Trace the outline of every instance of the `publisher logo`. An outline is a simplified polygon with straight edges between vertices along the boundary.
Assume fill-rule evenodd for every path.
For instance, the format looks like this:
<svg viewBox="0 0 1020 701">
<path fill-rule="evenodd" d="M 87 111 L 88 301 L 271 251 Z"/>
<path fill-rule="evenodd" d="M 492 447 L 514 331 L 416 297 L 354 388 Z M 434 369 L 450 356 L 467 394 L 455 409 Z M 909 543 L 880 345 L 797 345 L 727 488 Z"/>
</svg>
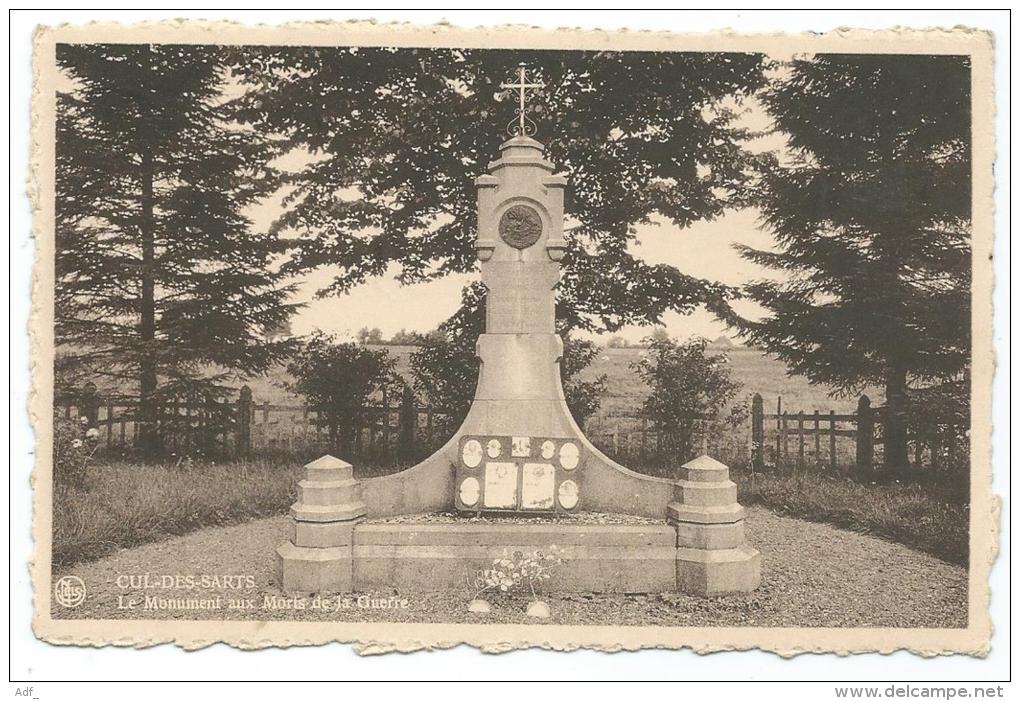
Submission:
<svg viewBox="0 0 1020 701">
<path fill-rule="evenodd" d="M 84 581 L 79 577 L 72 575 L 68 575 L 60 578 L 56 583 L 54 593 L 57 603 L 66 608 L 73 608 L 79 606 L 84 600 L 86 596 L 86 589 Z"/>
</svg>

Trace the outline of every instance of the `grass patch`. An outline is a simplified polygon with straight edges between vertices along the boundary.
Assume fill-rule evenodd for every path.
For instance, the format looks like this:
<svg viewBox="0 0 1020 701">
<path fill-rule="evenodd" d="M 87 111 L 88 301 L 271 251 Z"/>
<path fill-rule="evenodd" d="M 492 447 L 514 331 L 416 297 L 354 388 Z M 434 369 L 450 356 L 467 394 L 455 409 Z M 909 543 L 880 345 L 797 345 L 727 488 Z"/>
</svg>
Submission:
<svg viewBox="0 0 1020 701">
<path fill-rule="evenodd" d="M 64 566 L 101 557 L 111 552 L 191 532 L 207 526 L 224 525 L 284 513 L 295 500 L 301 465 L 280 463 L 265 458 L 227 463 L 149 464 L 119 461 L 93 466 L 88 473 L 85 491 L 59 485 L 54 494 L 53 566 Z"/>
<path fill-rule="evenodd" d="M 53 510 L 53 566 L 61 567 L 102 557 L 114 551 L 189 533 L 206 527 L 227 525 L 286 513 L 297 498 L 297 483 L 303 476 L 303 461 L 290 457 L 267 455 L 250 459 L 227 462 L 175 461 L 160 463 L 142 463 L 124 459 L 99 463 L 89 468 L 86 478 L 86 491 L 60 484 L 55 487 Z M 355 475 L 360 478 L 381 475 L 397 469 L 368 465 L 357 465 Z"/>
<path fill-rule="evenodd" d="M 777 513 L 812 521 L 829 523 L 845 529 L 878 536 L 916 548 L 951 563 L 967 566 L 969 558 L 969 505 L 959 502 L 959 496 L 948 490 L 925 484 L 910 483 L 862 484 L 846 478 L 840 478 L 809 472 L 756 474 L 752 483 L 749 473 L 734 470 L 730 475 L 738 485 L 740 502 L 745 505 L 760 504 Z"/>
</svg>

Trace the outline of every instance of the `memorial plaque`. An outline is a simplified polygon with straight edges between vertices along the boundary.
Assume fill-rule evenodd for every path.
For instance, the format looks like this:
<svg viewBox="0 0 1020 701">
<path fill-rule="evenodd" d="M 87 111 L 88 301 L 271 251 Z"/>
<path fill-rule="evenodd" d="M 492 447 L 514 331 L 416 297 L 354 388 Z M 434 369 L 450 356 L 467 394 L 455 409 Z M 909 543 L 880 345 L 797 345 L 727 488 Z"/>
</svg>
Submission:
<svg viewBox="0 0 1020 701">
<path fill-rule="evenodd" d="M 579 451 L 577 445 L 568 441 L 562 445 L 560 449 L 560 462 L 563 468 L 567 470 L 572 470 L 579 464 Z"/>
<path fill-rule="evenodd" d="M 483 503 L 485 508 L 500 509 L 516 509 L 517 502 L 518 465 L 511 462 L 488 462 L 485 467 L 485 478 Z"/>
<path fill-rule="evenodd" d="M 476 440 L 472 439 L 465 442 L 462 451 L 462 458 L 465 465 L 470 468 L 476 467 L 481 463 L 483 455 L 481 444 Z"/>
<path fill-rule="evenodd" d="M 512 439 L 512 457 L 530 457 L 531 451 L 530 437 L 524 436 L 514 436 Z"/>
<path fill-rule="evenodd" d="M 468 477 L 461 484 L 459 494 L 462 503 L 466 506 L 470 507 L 477 504 L 480 493 L 480 483 L 475 477 Z"/>
<path fill-rule="evenodd" d="M 537 211 L 531 207 L 524 205 L 514 205 L 504 212 L 499 223 L 499 233 L 504 242 L 516 249 L 525 249 L 536 243 L 542 232 L 542 221 Z"/>
<path fill-rule="evenodd" d="M 541 446 L 541 457 L 546 460 L 551 460 L 555 453 L 556 447 L 554 442 L 550 440 L 545 440 Z"/>
<path fill-rule="evenodd" d="M 559 503 L 565 509 L 572 509 L 577 505 L 579 498 L 578 488 L 576 483 L 572 480 L 567 480 L 561 483 L 558 491 Z"/>
<path fill-rule="evenodd" d="M 501 455 L 502 449 L 500 441 L 494 438 L 488 441 L 486 451 L 489 458 L 497 458 Z"/>
<path fill-rule="evenodd" d="M 521 499 L 521 509 L 546 510 L 554 509 L 555 485 L 555 472 L 553 466 L 548 463 L 525 463 L 523 467 Z"/>
<path fill-rule="evenodd" d="M 526 435 L 466 435 L 461 438 L 455 478 L 455 505 L 459 510 L 472 512 L 505 511 L 555 512 L 574 509 L 579 503 L 579 486 L 583 449 L 575 440 Z"/>
</svg>

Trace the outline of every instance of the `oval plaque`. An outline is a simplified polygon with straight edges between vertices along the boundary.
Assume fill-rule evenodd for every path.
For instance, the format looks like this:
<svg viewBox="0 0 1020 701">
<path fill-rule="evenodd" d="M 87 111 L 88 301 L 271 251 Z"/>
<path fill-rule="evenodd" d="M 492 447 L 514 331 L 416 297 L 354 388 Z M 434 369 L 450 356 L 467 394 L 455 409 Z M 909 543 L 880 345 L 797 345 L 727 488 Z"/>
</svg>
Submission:
<svg viewBox="0 0 1020 701">
<path fill-rule="evenodd" d="M 516 249 L 524 249 L 533 245 L 539 238 L 542 232 L 542 221 L 540 216 L 534 208 L 519 204 L 512 206 L 503 213 L 499 223 L 499 233 L 504 242 Z"/>
</svg>

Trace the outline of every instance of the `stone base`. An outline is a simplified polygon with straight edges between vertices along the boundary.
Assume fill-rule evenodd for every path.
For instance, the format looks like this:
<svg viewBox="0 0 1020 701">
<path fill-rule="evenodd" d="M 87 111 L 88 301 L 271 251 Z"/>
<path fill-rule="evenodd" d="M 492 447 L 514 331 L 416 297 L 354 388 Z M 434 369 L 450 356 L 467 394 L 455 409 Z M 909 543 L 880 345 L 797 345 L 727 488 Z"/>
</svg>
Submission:
<svg viewBox="0 0 1020 701">
<path fill-rule="evenodd" d="M 353 587 L 352 549 L 348 547 L 319 548 L 315 547 L 299 547 L 290 542 L 286 542 L 277 548 L 276 561 L 276 580 L 285 592 L 319 593 L 352 591 Z"/>
<path fill-rule="evenodd" d="M 525 552 L 546 551 L 554 544 L 563 561 L 544 586 L 547 591 L 624 592 L 662 592 L 675 590 L 675 530 L 667 525 L 594 525 L 477 523 L 473 524 L 361 524 L 354 533 L 354 580 L 359 589 L 394 588 L 401 591 L 462 589 L 475 589 L 475 577 L 507 550 Z"/>
<path fill-rule="evenodd" d="M 735 548 L 712 550 L 689 548 L 681 548 L 677 550 L 677 588 L 684 592 L 701 596 L 709 596 L 750 592 L 757 588 L 761 579 L 761 557 L 759 552 L 747 545 Z"/>
<path fill-rule="evenodd" d="M 511 524 L 487 523 L 412 524 L 362 523 L 354 527 L 353 548 L 298 547 L 288 542 L 277 550 L 277 578 L 286 592 L 326 592 L 395 589 L 402 592 L 475 589 L 478 574 L 506 551 L 547 551 L 554 544 L 563 561 L 545 585 L 546 591 L 613 592 L 639 593 L 676 591 L 676 531 L 666 524 L 630 525 L 566 525 L 561 523 Z"/>
<path fill-rule="evenodd" d="M 555 546 L 563 562 L 544 586 L 549 592 L 651 593 L 677 591 L 703 596 L 750 592 L 760 584 L 760 553 L 747 545 L 710 550 L 684 546 L 684 529 L 677 530 L 667 524 L 629 525 L 604 524 L 592 525 L 490 523 L 362 523 L 354 526 L 352 547 L 299 547 L 288 541 L 277 549 L 277 580 L 285 591 L 327 593 L 394 589 L 403 592 L 475 589 L 478 574 L 506 551 L 530 554 Z M 742 524 L 729 524 L 709 536 L 718 545 L 742 539 Z"/>
</svg>

